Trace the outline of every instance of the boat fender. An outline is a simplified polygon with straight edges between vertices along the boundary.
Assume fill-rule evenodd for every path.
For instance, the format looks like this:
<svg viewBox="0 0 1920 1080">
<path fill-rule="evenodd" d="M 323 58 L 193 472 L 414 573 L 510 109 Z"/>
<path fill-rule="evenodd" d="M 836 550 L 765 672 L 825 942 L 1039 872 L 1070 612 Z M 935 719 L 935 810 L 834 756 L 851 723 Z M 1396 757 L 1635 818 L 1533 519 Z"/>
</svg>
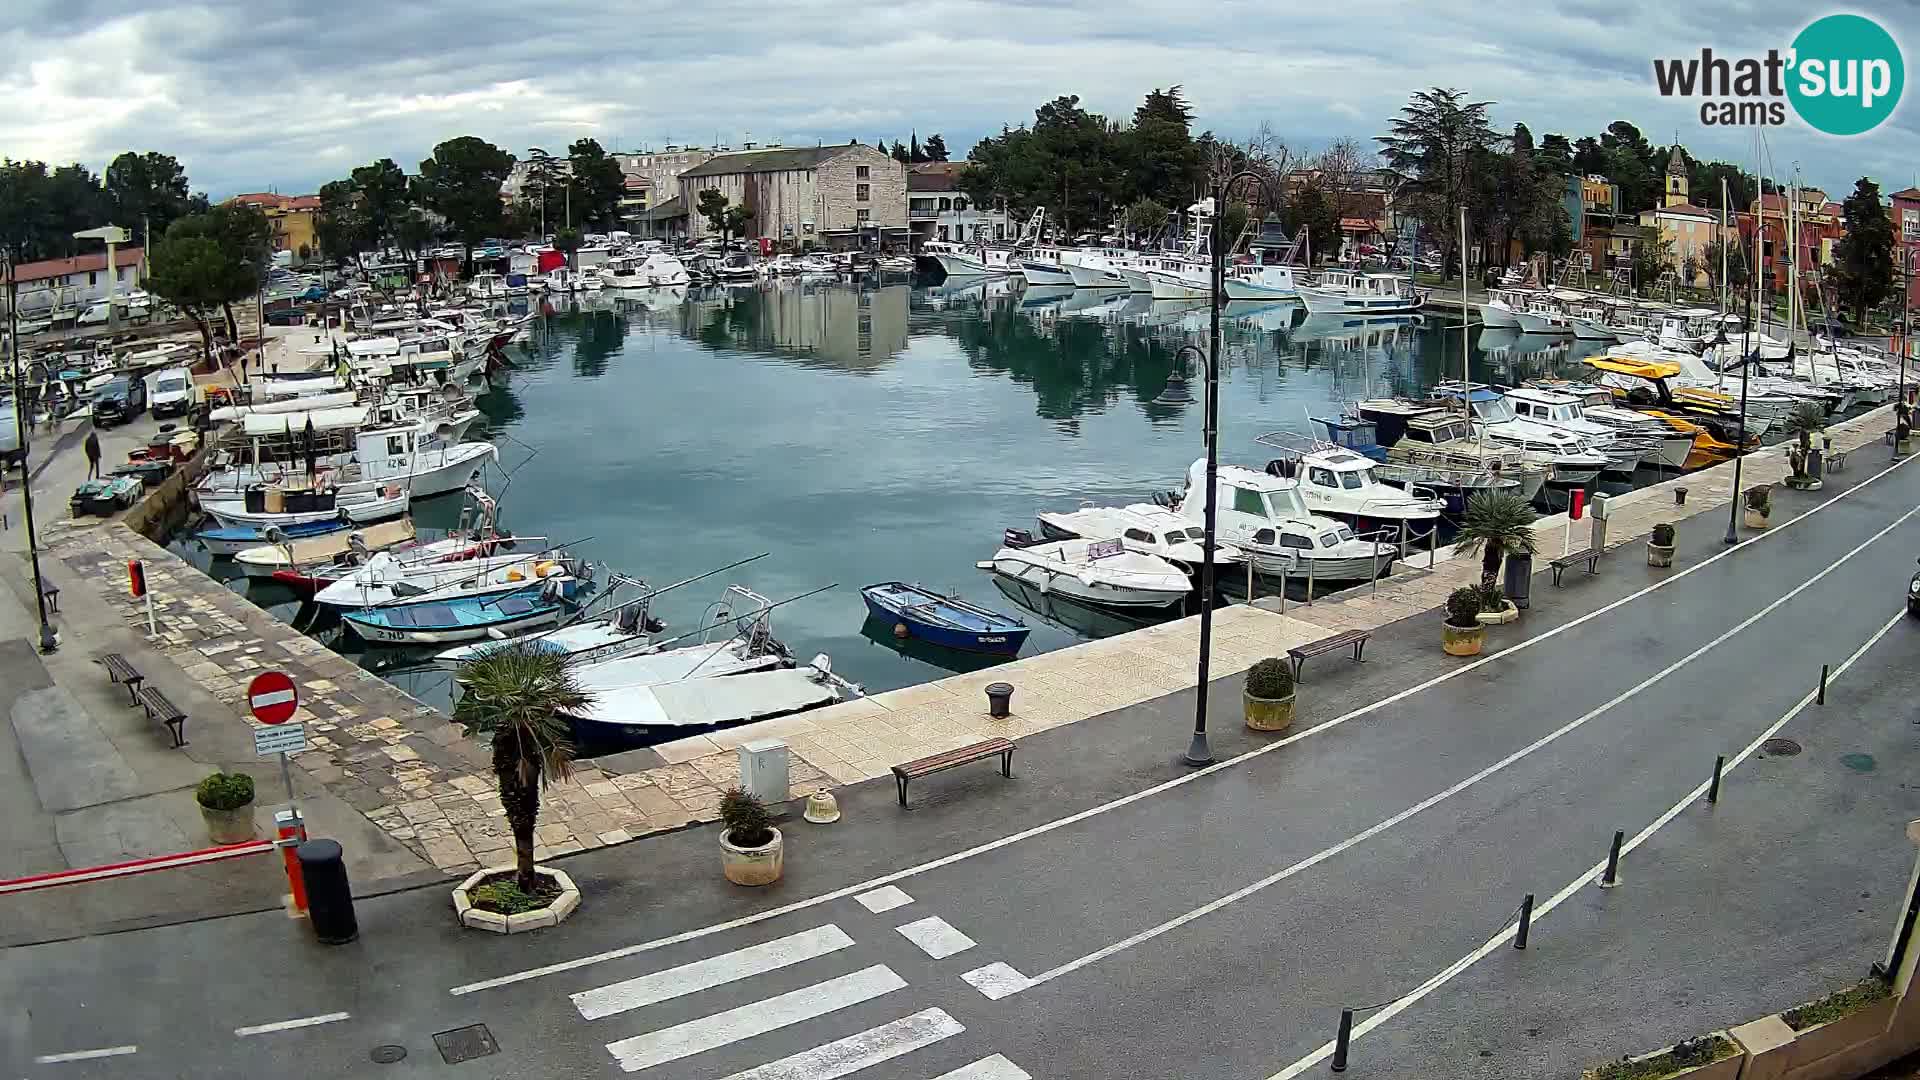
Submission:
<svg viewBox="0 0 1920 1080">
<path fill-rule="evenodd" d="M 534 568 L 536 576 L 543 579 L 550 576 L 560 568 L 557 563 L 551 560 L 546 560 L 537 563 Z"/>
<path fill-rule="evenodd" d="M 516 567 L 509 570 L 506 576 L 506 580 L 510 582 L 517 582 L 524 581 L 526 576 L 523 571 Z"/>
</svg>

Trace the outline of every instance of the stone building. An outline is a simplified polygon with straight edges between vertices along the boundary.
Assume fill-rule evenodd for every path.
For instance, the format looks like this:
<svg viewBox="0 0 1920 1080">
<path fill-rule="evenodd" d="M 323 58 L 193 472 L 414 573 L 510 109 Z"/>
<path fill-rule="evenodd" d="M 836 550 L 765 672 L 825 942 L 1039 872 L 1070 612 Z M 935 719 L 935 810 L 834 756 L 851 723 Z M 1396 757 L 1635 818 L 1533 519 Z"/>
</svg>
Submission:
<svg viewBox="0 0 1920 1080">
<path fill-rule="evenodd" d="M 677 179 L 681 173 L 703 164 L 724 149 L 668 144 L 663 150 L 613 154 L 628 181 L 626 193 L 620 204 L 622 219 L 635 222 L 641 221 L 641 211 L 648 211 L 673 199 L 678 193 Z M 750 144 L 743 149 L 756 149 Z"/>
<path fill-rule="evenodd" d="M 763 239 L 778 247 L 822 246 L 837 249 L 886 247 L 905 250 L 908 241 L 906 166 L 874 148 L 856 143 L 806 148 L 743 151 L 721 154 L 677 175 L 678 192 L 688 211 L 689 236 L 697 242 L 717 233 L 698 209 L 701 191 L 718 190 L 731 204 L 749 207 L 754 215 L 745 232 L 748 239 Z"/>
<path fill-rule="evenodd" d="M 908 215 L 915 250 L 928 240 L 968 243 L 1009 240 L 1014 231 L 1002 200 L 991 206 L 978 206 L 958 185 L 958 178 L 969 165 L 964 162 L 934 162 L 909 166 L 907 178 L 909 204 Z"/>
</svg>

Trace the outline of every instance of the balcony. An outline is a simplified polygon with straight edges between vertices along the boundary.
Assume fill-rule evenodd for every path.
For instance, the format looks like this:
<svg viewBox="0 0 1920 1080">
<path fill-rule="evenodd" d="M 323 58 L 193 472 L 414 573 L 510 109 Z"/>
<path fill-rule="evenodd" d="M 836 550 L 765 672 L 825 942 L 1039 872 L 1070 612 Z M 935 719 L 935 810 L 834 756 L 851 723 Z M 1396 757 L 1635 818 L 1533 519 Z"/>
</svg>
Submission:
<svg viewBox="0 0 1920 1080">
<path fill-rule="evenodd" d="M 934 220 L 943 212 L 932 208 L 910 208 L 908 212 L 909 220 Z"/>
</svg>

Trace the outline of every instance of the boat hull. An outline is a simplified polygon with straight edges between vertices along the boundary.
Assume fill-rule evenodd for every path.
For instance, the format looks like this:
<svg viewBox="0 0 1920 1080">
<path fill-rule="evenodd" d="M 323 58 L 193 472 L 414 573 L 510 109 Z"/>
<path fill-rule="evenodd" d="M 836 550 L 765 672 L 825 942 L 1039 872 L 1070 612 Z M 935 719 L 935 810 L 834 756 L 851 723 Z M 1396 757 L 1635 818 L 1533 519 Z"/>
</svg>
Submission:
<svg viewBox="0 0 1920 1080">
<path fill-rule="evenodd" d="M 1183 600 L 1189 591 L 1178 591 L 1090 585 L 1071 575 L 1024 561 L 996 558 L 992 564 L 995 572 L 1031 586 L 1045 594 L 1065 597 L 1083 603 L 1105 607 L 1127 609 L 1153 609 L 1169 607 Z"/>
<path fill-rule="evenodd" d="M 897 609 L 872 594 L 863 593 L 863 599 L 870 613 L 876 618 L 887 621 L 896 626 L 905 626 L 910 636 L 932 644 L 961 651 L 1012 656 L 1019 652 L 1030 632 L 1030 628 L 1021 627 L 1004 630 L 978 631 L 935 624 L 915 617 L 912 612 Z"/>
<path fill-rule="evenodd" d="M 1516 312 L 1515 316 L 1523 333 L 1560 337 L 1570 336 L 1573 331 L 1564 319 L 1552 319 L 1533 312 Z"/>
<path fill-rule="evenodd" d="M 397 627 L 371 622 L 353 613 L 342 614 L 342 621 L 364 640 L 370 643 L 402 645 L 452 644 L 488 638 L 495 630 L 509 635 L 558 622 L 562 610 L 559 604 L 541 607 L 527 613 L 482 625 L 423 627 Z"/>
<path fill-rule="evenodd" d="M 1494 329 L 1518 329 L 1521 324 L 1509 308 L 1491 303 L 1478 304 L 1483 326 Z"/>
<path fill-rule="evenodd" d="M 1298 290 L 1299 299 L 1310 313 L 1323 314 L 1386 315 L 1411 314 L 1421 311 L 1423 300 L 1404 297 L 1355 295 L 1343 292 L 1330 292 L 1303 287 Z"/>
<path fill-rule="evenodd" d="M 1076 288 L 1085 289 L 1124 289 L 1129 287 L 1125 278 L 1117 272 L 1073 263 L 1067 269 Z"/>
<path fill-rule="evenodd" d="M 1579 340 L 1588 340 L 1612 342 L 1618 340 L 1617 335 L 1611 330 L 1605 326 L 1587 319 L 1575 318 L 1572 321 L 1573 336 Z"/>
<path fill-rule="evenodd" d="M 263 528 L 245 527 L 205 530 L 193 536 L 213 557 L 231 558 L 247 550 L 267 544 Z M 290 539 L 302 539 L 350 530 L 354 526 L 336 519 L 289 527 L 286 531 Z"/>
<path fill-rule="evenodd" d="M 1224 294 L 1231 300 L 1259 300 L 1274 301 L 1299 300 L 1298 288 L 1291 289 L 1272 287 L 1229 277 L 1223 283 Z"/>
<path fill-rule="evenodd" d="M 1023 261 L 1019 265 L 1021 273 L 1029 285 L 1074 285 L 1073 276 L 1066 268 L 1038 262 Z"/>
</svg>

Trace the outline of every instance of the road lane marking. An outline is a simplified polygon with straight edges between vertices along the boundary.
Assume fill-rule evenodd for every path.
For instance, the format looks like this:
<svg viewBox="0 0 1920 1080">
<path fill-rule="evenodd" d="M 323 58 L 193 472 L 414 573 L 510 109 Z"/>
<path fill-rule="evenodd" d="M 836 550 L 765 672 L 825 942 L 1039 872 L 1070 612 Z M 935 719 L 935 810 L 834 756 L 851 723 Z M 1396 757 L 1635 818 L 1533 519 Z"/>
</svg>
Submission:
<svg viewBox="0 0 1920 1080">
<path fill-rule="evenodd" d="M 646 975 L 570 995 L 583 1019 L 594 1020 L 784 968 L 852 946 L 854 941 L 835 925 L 831 924 Z"/>
<path fill-rule="evenodd" d="M 1826 577 L 1919 512 L 1917 505 L 1820 571 L 1731 628 L 1582 715 L 1435 794 L 1355 834 L 1230 893 L 1135 934 L 1031 977 L 1024 989 L 1051 981 L 1162 935 L 1230 905 L 1357 846 L 1520 761 L 1615 708 L 1734 637 Z"/>
<path fill-rule="evenodd" d="M 961 974 L 961 978 L 990 1000 L 998 1000 L 1023 990 L 1030 984 L 1030 980 L 1007 963 L 997 962 Z"/>
<path fill-rule="evenodd" d="M 906 938 L 935 960 L 943 959 L 973 948 L 975 944 L 973 940 L 938 916 L 932 916 L 896 927 L 897 932 Z"/>
<path fill-rule="evenodd" d="M 1372 1031 L 1416 1003 L 1513 939 L 1518 928 L 1512 922 L 1489 940 L 1354 1027 L 1350 1037 L 1355 1040 Z M 1818 689 L 1807 692 L 1796 704 L 1731 758 L 1722 769 L 1723 777 L 1748 758 L 1817 699 Z M 1641 846 L 1688 807 L 1703 799 L 1713 781 L 1703 781 L 1622 846 L 1623 855 Z M 1534 910 L 1535 923 L 1603 874 L 1606 860 L 1599 861 Z M 1829 675 L 1829 684 L 1845 672 L 1875 644 L 1907 617 L 1903 609 L 1850 655 Z M 1334 1044 L 1331 1040 L 1267 1079 L 1290 1080 L 1333 1054 Z"/>
<path fill-rule="evenodd" d="M 1781 534 L 1802 521 L 1872 485 L 1917 457 L 1907 457 L 1786 521 L 1588 613 L 1526 639 L 1295 734 L 1125 796 L 957 852 L 781 906 L 667 936 L 453 987 L 448 993 L 459 996 L 502 987 L 634 955 L 771 920 L 928 873 L 1062 829 L 1186 785 L 1358 719 L 1525 650 L 1684 579 L 1753 544 Z"/>
<path fill-rule="evenodd" d="M 933 1080 L 1032 1080 L 1031 1075 L 1000 1054 L 995 1054 L 935 1078 Z"/>
<path fill-rule="evenodd" d="M 876 915 L 913 903 L 912 897 L 896 886 L 890 885 L 855 896 L 856 901 Z"/>
<path fill-rule="evenodd" d="M 941 1008 L 931 1008 L 895 1021 L 729 1076 L 724 1080 L 833 1080 L 934 1044 L 963 1032 L 966 1028 Z"/>
<path fill-rule="evenodd" d="M 113 1047 L 36 1056 L 35 1062 L 39 1064 L 51 1064 L 104 1058 L 137 1054 L 138 1045 L 124 1045 Z"/>
<path fill-rule="evenodd" d="M 605 1046 L 625 1072 L 635 1072 L 711 1050 L 864 1002 L 905 987 L 908 983 L 885 965 L 875 965 L 837 978 L 647 1034 L 610 1043 Z"/>
<path fill-rule="evenodd" d="M 241 1037 L 247 1037 L 332 1023 L 347 1020 L 351 1015 L 347 1012 L 336 1012 L 258 1025 L 234 1028 L 234 1035 Z"/>
</svg>

